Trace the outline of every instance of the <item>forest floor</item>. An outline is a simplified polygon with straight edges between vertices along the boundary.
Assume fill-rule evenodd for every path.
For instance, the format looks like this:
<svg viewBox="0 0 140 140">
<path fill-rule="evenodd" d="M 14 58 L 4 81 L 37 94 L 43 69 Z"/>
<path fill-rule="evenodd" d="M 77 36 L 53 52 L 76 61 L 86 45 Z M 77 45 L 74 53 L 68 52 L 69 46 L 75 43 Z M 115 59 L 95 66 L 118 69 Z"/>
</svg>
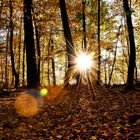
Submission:
<svg viewBox="0 0 140 140">
<path fill-rule="evenodd" d="M 0 97 L 0 140 L 140 140 L 140 88 L 130 91 L 126 91 L 119 87 L 113 88 L 107 88 L 104 86 L 94 86 L 92 90 L 85 86 L 80 87 L 70 86 L 66 91 L 59 87 L 55 88 L 51 87 L 47 96 L 43 98 L 43 102 L 41 107 L 36 115 L 28 117 L 23 117 L 18 114 L 15 108 L 15 101 L 20 94 L 21 94 L 19 90 L 13 92 L 7 96 Z"/>
</svg>

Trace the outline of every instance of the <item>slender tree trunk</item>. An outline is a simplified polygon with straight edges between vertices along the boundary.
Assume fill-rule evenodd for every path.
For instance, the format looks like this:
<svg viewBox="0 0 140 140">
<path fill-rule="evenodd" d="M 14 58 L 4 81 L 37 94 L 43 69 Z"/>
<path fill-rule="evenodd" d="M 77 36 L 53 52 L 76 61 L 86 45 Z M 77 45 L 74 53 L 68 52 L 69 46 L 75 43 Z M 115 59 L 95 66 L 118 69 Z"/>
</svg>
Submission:
<svg viewBox="0 0 140 140">
<path fill-rule="evenodd" d="M 117 32 L 117 37 L 116 46 L 114 54 L 114 58 L 111 71 L 109 78 L 108 86 L 109 85 L 110 85 L 112 78 L 113 73 L 116 60 L 117 52 L 117 45 L 119 40 L 120 30 L 122 26 L 119 26 L 118 33 Z"/>
<path fill-rule="evenodd" d="M 135 64 L 136 54 L 135 45 L 134 34 L 132 20 L 131 16 L 131 12 L 128 4 L 128 0 L 123 0 L 123 4 L 124 10 L 126 14 L 126 18 L 128 31 L 129 40 L 130 48 L 129 63 L 128 68 L 127 85 L 127 88 L 132 88 L 134 83 L 133 84 L 134 80 L 134 72 Z"/>
<path fill-rule="evenodd" d="M 47 73 L 48 85 L 50 85 L 50 58 L 49 57 L 50 51 L 49 47 L 51 46 L 48 46 L 48 66 Z"/>
<path fill-rule="evenodd" d="M 52 27 L 51 29 L 49 38 L 48 47 L 48 54 L 47 52 L 48 58 L 48 66 L 47 75 L 48 73 L 47 77 L 48 81 L 48 85 L 50 85 L 50 48 L 51 44 L 52 32 Z"/>
<path fill-rule="evenodd" d="M 38 75 L 38 83 L 40 86 L 40 37 L 36 24 L 35 26 L 36 37 L 37 43 L 37 58 L 38 62 L 37 60 L 38 64 L 37 62 L 37 67 L 38 73 L 37 71 Z"/>
<path fill-rule="evenodd" d="M 85 14 L 85 8 L 86 0 L 82 0 L 82 6 L 83 20 L 83 47 L 86 51 L 87 47 L 86 36 L 86 27 Z"/>
<path fill-rule="evenodd" d="M 53 86 L 57 85 L 56 84 L 56 80 L 55 71 L 55 66 L 54 57 L 53 55 L 51 59 L 52 63 L 52 67 L 53 79 Z M 53 53 L 54 49 L 53 38 L 51 41 L 51 50 Z"/>
<path fill-rule="evenodd" d="M 36 59 L 35 54 L 34 37 L 33 27 L 32 20 L 32 16 L 31 12 L 32 6 L 32 0 L 24 0 L 24 25 L 25 37 L 26 51 L 27 71 L 27 84 L 29 88 L 37 88 L 38 86 L 38 77 L 37 70 Z"/>
<path fill-rule="evenodd" d="M 36 22 L 35 15 L 34 14 L 34 10 L 32 6 L 33 15 L 35 30 L 36 39 L 37 53 L 37 67 L 38 73 L 37 71 L 38 75 L 38 84 L 40 87 L 40 36 Z"/>
<path fill-rule="evenodd" d="M 19 77 L 17 72 L 16 72 L 14 59 L 13 48 L 13 32 L 14 28 L 13 23 L 13 11 L 12 0 L 8 1 L 10 2 L 10 46 L 11 60 L 12 70 L 12 74 L 15 78 L 15 85 L 14 85 L 16 89 L 18 87 L 19 83 Z"/>
<path fill-rule="evenodd" d="M 3 1 L 1 0 L 0 3 L 0 21 L 1 19 L 1 15 L 3 3 Z"/>
<path fill-rule="evenodd" d="M 41 84 L 40 82 L 41 86 L 44 82 L 44 59 L 42 59 L 41 64 Z M 45 47 L 45 44 L 44 46 L 45 42 L 45 37 L 43 37 L 43 46 L 41 56 L 42 54 L 42 58 L 44 58 L 44 57 L 45 49 L 44 51 Z"/>
<path fill-rule="evenodd" d="M 136 84 L 138 81 L 138 69 L 136 65 L 135 66 L 135 78 Z"/>
<path fill-rule="evenodd" d="M 3 87 L 5 82 L 4 79 L 4 67 L 5 67 L 3 62 L 4 60 L 4 55 L 2 53 L 0 56 L 0 72 L 1 74 L 0 78 L 0 82 L 2 82 L 2 87 Z M 0 88 L 1 88 L 1 87 L 0 86 Z"/>
<path fill-rule="evenodd" d="M 97 78 L 97 84 L 100 84 L 100 67 L 101 61 L 100 58 L 101 60 L 101 56 L 100 43 L 100 0 L 98 0 L 98 65 Z"/>
<path fill-rule="evenodd" d="M 8 88 L 8 47 L 9 33 L 9 28 L 7 32 L 6 45 L 6 50 L 5 63 L 5 83 L 4 87 L 7 88 Z"/>
<path fill-rule="evenodd" d="M 104 77 L 105 76 L 104 82 L 105 80 L 104 84 L 105 83 L 106 86 L 107 84 L 107 71 L 106 67 L 107 61 L 107 49 L 105 53 L 104 68 L 105 73 Z"/>
<path fill-rule="evenodd" d="M 3 62 L 3 55 L 0 55 L 0 88 L 1 88 L 1 85 L 3 87 L 4 83 L 3 83 L 3 67 L 2 66 L 3 66 L 2 63 Z M 2 80 L 2 81 L 1 80 Z M 2 82 L 2 83 L 1 82 Z M 2 85 L 1 84 L 2 84 Z"/>
<path fill-rule="evenodd" d="M 67 62 L 68 60 L 68 70 L 67 70 L 64 83 L 66 87 L 68 86 L 70 77 L 71 75 L 72 68 L 74 64 L 73 63 L 73 59 L 75 54 L 74 51 L 74 47 L 73 43 L 70 29 L 69 24 L 68 17 L 67 13 L 66 8 L 65 0 L 59 0 L 60 5 L 61 17 L 64 31 L 64 35 L 66 44 L 67 58 L 68 56 Z"/>
<path fill-rule="evenodd" d="M 25 50 L 26 46 L 25 41 L 25 37 L 24 38 L 24 44 L 23 49 L 22 62 L 22 84 L 24 87 L 25 81 Z M 24 35 L 25 36 L 25 33 Z"/>
<path fill-rule="evenodd" d="M 21 55 L 20 50 L 21 52 L 21 39 L 22 25 L 22 18 L 21 16 L 20 27 L 19 36 L 18 40 L 19 40 L 18 52 L 19 56 L 18 61 L 18 74 L 19 78 L 17 79 L 20 79 L 20 63 L 21 61 L 20 62 Z M 19 81 L 19 87 L 20 85 L 20 80 Z"/>
</svg>

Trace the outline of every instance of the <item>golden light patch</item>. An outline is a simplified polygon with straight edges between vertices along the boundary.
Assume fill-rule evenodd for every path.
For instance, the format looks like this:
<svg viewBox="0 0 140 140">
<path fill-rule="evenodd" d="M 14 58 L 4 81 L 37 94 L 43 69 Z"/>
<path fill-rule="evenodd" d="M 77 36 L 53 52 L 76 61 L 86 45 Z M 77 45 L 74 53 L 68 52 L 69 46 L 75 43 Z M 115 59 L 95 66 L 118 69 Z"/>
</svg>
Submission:
<svg viewBox="0 0 140 140">
<path fill-rule="evenodd" d="M 25 93 L 22 93 L 18 96 L 17 97 L 15 101 L 15 108 L 17 112 L 20 116 L 28 117 L 36 115 L 38 111 L 38 104 L 35 98 L 30 95 L 29 95 Z"/>
<path fill-rule="evenodd" d="M 49 100 L 53 100 L 57 97 L 58 97 L 61 92 L 62 92 L 64 87 L 62 86 L 64 85 L 61 85 L 57 86 L 48 86 L 47 88 L 48 92 L 47 96 L 44 96 L 44 98 Z"/>
</svg>

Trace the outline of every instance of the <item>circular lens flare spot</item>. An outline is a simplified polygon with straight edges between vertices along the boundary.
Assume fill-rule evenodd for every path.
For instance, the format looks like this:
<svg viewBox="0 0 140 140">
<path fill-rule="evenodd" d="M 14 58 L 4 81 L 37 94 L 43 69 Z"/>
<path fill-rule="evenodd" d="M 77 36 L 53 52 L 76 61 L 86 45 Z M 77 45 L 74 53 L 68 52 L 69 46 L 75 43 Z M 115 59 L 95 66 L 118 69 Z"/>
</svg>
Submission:
<svg viewBox="0 0 140 140">
<path fill-rule="evenodd" d="M 92 60 L 91 55 L 90 55 L 83 53 L 81 54 L 80 54 L 77 56 L 76 63 L 78 70 L 84 71 L 91 68 L 92 62 Z"/>
<path fill-rule="evenodd" d="M 40 96 L 46 96 L 48 94 L 48 90 L 44 88 L 45 89 L 41 89 L 40 92 Z"/>
<path fill-rule="evenodd" d="M 16 98 L 15 103 L 15 108 L 17 112 L 20 116 L 28 117 L 36 115 L 38 112 L 38 104 L 36 99 L 30 95 L 26 93 L 22 92 L 24 93 L 19 94 Z"/>
</svg>

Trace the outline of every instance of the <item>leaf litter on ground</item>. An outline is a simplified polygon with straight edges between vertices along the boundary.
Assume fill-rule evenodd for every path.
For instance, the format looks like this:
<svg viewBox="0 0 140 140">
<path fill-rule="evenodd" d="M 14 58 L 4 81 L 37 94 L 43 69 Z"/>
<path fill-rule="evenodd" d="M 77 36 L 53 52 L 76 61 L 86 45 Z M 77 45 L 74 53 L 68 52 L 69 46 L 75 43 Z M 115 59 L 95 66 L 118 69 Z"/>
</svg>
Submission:
<svg viewBox="0 0 140 140">
<path fill-rule="evenodd" d="M 13 96 L 12 94 L 8 97 L 4 97 L 0 98 L 0 140 L 19 140 L 23 139 L 40 140 L 139 140 L 140 138 L 140 90 L 126 91 L 120 88 L 108 88 L 104 86 L 96 86 L 89 90 L 87 86 L 81 86 L 77 88 L 76 86 L 69 86 L 66 90 L 61 87 L 49 87 L 49 95 L 43 98 L 44 102 L 41 108 L 38 113 L 34 116 L 26 117 L 20 116 L 16 111 L 14 105 L 15 101 L 15 97 L 19 95 L 21 91 L 15 91 Z"/>
</svg>

